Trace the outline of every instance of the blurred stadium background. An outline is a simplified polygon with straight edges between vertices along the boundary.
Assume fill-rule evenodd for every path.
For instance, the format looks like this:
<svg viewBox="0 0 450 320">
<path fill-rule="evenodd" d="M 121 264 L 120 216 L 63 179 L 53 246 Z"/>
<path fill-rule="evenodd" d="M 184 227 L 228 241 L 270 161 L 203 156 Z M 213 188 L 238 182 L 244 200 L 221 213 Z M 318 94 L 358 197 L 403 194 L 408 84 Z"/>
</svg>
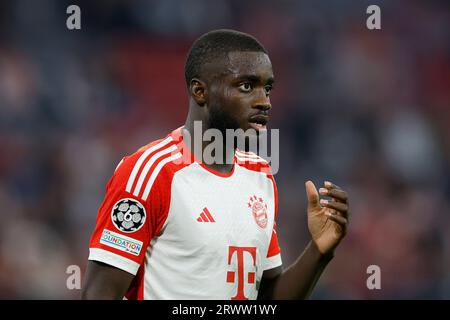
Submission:
<svg viewBox="0 0 450 320">
<path fill-rule="evenodd" d="M 72 299 L 79 297 L 79 291 L 66 289 L 66 267 L 75 264 L 85 268 L 90 237 L 106 183 L 121 158 L 151 140 L 161 137 L 182 124 L 187 112 L 187 102 L 183 76 L 185 55 L 192 41 L 201 34 L 215 28 L 232 28 L 253 34 L 269 49 L 277 81 L 272 100 L 274 106 L 272 128 L 280 128 L 280 170 L 276 177 L 280 194 L 278 229 L 285 266 L 289 265 L 301 253 L 309 238 L 306 224 L 304 180 L 311 179 L 318 184 L 329 178 L 350 192 L 352 217 L 349 233 L 319 283 L 313 297 L 319 299 L 435 299 L 450 298 L 450 66 L 449 1 L 241 1 L 109 0 L 83 1 L 15 0 L 0 2 L 0 298 Z M 66 27 L 66 8 L 70 3 L 81 6 L 82 30 L 70 32 Z M 371 4 L 381 5 L 382 31 L 366 30 L 366 7 Z M 373 263 L 381 268 L 381 290 L 368 291 L 366 268 Z"/>
</svg>

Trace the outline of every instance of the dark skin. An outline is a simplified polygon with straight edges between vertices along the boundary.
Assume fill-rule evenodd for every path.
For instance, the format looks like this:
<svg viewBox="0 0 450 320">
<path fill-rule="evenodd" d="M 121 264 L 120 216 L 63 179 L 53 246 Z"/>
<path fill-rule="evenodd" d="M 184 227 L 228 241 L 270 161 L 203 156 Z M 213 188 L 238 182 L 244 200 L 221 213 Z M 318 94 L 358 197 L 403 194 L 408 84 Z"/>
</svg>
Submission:
<svg viewBox="0 0 450 320">
<path fill-rule="evenodd" d="M 188 116 L 182 133 L 188 147 L 192 142 L 185 138 L 188 131 L 193 138 L 194 128 L 194 121 L 202 121 L 204 130 L 222 125 L 214 120 L 217 114 L 227 119 L 225 127 L 235 129 L 240 128 L 244 130 L 251 128 L 256 115 L 260 121 L 268 121 L 268 112 L 271 108 L 270 93 L 274 80 L 271 62 L 268 56 L 262 52 L 229 52 L 226 59 L 206 65 L 203 70 L 201 79 L 195 78 L 191 80 L 189 88 L 190 95 Z M 305 185 L 308 202 L 307 217 L 311 240 L 304 251 L 294 263 L 284 270 L 280 267 L 264 271 L 257 299 L 305 299 L 309 297 L 323 271 L 334 255 L 334 251 L 346 233 L 348 221 L 348 200 L 347 193 L 333 183 L 327 181 L 318 191 L 312 181 L 307 181 Z M 82 299 L 122 299 L 135 276 L 126 272 L 99 262 L 88 261 L 82 295 Z M 207 165 L 213 170 L 223 173 L 231 172 L 233 164 L 213 164 Z M 202 154 L 196 154 L 197 159 L 202 159 Z M 320 196 L 329 197 L 329 200 L 320 199 Z"/>
<path fill-rule="evenodd" d="M 269 95 L 274 82 L 274 78 L 269 57 L 265 54 L 254 52 L 230 52 L 227 58 L 207 65 L 203 79 L 196 78 L 192 79 L 190 87 L 190 103 L 189 113 L 184 128 L 193 138 L 194 134 L 194 121 L 202 121 L 204 131 L 211 128 L 220 128 L 223 124 L 218 121 L 211 123 L 211 119 L 220 109 L 220 116 L 229 120 L 225 122 L 228 128 L 235 129 L 241 128 L 245 131 L 252 128 L 251 123 L 257 117 L 266 123 L 269 119 L 268 111 L 272 108 Z M 212 169 L 221 173 L 229 173 L 233 167 L 232 163 L 226 164 L 212 164 L 208 166 Z M 196 155 L 197 159 L 202 159 L 202 153 Z M 191 142 L 185 138 L 185 142 L 190 146 Z M 204 142 L 203 149 L 207 146 L 208 142 Z M 234 153 L 234 150 L 227 150 Z"/>
</svg>

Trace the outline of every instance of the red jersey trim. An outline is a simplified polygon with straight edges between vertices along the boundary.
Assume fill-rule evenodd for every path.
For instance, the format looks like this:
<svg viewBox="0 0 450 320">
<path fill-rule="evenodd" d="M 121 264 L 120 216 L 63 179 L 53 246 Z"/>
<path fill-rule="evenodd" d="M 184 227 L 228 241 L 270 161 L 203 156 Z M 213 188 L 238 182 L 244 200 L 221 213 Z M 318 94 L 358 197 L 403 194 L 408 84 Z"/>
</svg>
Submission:
<svg viewBox="0 0 450 320">
<path fill-rule="evenodd" d="M 181 151 L 183 155 L 183 159 L 185 163 L 190 164 L 194 162 L 197 163 L 204 169 L 210 173 L 215 175 L 219 177 L 226 178 L 230 177 L 234 174 L 236 161 L 235 156 L 233 160 L 234 161 L 232 169 L 229 173 L 221 173 L 212 169 L 207 166 L 194 155 L 190 150 L 184 141 L 182 134 L 183 126 L 173 131 L 171 135 L 176 142 L 178 147 Z"/>
<path fill-rule="evenodd" d="M 278 213 L 278 192 L 277 188 L 276 183 L 273 176 L 268 174 L 268 178 L 272 181 L 274 192 L 274 203 L 275 207 L 274 218 L 273 228 L 270 242 L 267 255 L 267 259 L 281 253 L 281 249 L 279 245 L 278 239 L 276 231 L 276 221 Z"/>
</svg>

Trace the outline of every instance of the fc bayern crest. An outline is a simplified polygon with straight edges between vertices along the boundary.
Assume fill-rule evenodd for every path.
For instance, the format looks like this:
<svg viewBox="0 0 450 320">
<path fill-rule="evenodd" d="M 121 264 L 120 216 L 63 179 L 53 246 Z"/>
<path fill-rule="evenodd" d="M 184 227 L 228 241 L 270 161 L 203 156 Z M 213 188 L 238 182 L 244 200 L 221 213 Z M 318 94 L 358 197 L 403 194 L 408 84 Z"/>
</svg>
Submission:
<svg viewBox="0 0 450 320">
<path fill-rule="evenodd" d="M 266 228 L 268 220 L 267 211 L 267 205 L 262 198 L 254 196 L 250 197 L 250 202 L 248 202 L 248 207 L 251 208 L 253 217 L 258 225 L 258 226 L 262 228 Z"/>
<path fill-rule="evenodd" d="M 127 233 L 131 233 L 136 231 L 140 229 L 144 224 L 146 218 L 146 214 L 145 209 L 142 204 L 138 201 L 130 198 L 122 199 L 115 204 L 112 210 L 111 217 L 114 224 L 116 228 L 123 232 Z"/>
</svg>

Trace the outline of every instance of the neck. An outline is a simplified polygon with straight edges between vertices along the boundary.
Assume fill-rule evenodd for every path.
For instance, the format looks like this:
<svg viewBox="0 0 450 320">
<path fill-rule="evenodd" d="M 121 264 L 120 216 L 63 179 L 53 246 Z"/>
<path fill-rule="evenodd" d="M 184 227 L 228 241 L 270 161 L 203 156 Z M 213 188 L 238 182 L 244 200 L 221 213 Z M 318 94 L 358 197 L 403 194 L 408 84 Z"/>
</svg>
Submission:
<svg viewBox="0 0 450 320">
<path fill-rule="evenodd" d="M 234 159 L 234 154 L 235 148 L 226 148 L 225 139 L 211 142 L 212 141 L 205 141 L 204 137 L 207 130 L 210 129 L 207 125 L 208 121 L 205 121 L 205 118 L 198 114 L 193 113 L 191 107 L 184 126 L 182 129 L 183 140 L 191 152 L 200 161 L 209 168 L 220 173 L 229 173 L 233 168 L 234 160 L 230 161 L 226 159 Z M 223 157 L 222 161 L 215 161 L 211 162 L 207 157 L 210 152 L 211 152 L 212 148 L 216 149 L 221 149 L 223 153 Z"/>
</svg>

